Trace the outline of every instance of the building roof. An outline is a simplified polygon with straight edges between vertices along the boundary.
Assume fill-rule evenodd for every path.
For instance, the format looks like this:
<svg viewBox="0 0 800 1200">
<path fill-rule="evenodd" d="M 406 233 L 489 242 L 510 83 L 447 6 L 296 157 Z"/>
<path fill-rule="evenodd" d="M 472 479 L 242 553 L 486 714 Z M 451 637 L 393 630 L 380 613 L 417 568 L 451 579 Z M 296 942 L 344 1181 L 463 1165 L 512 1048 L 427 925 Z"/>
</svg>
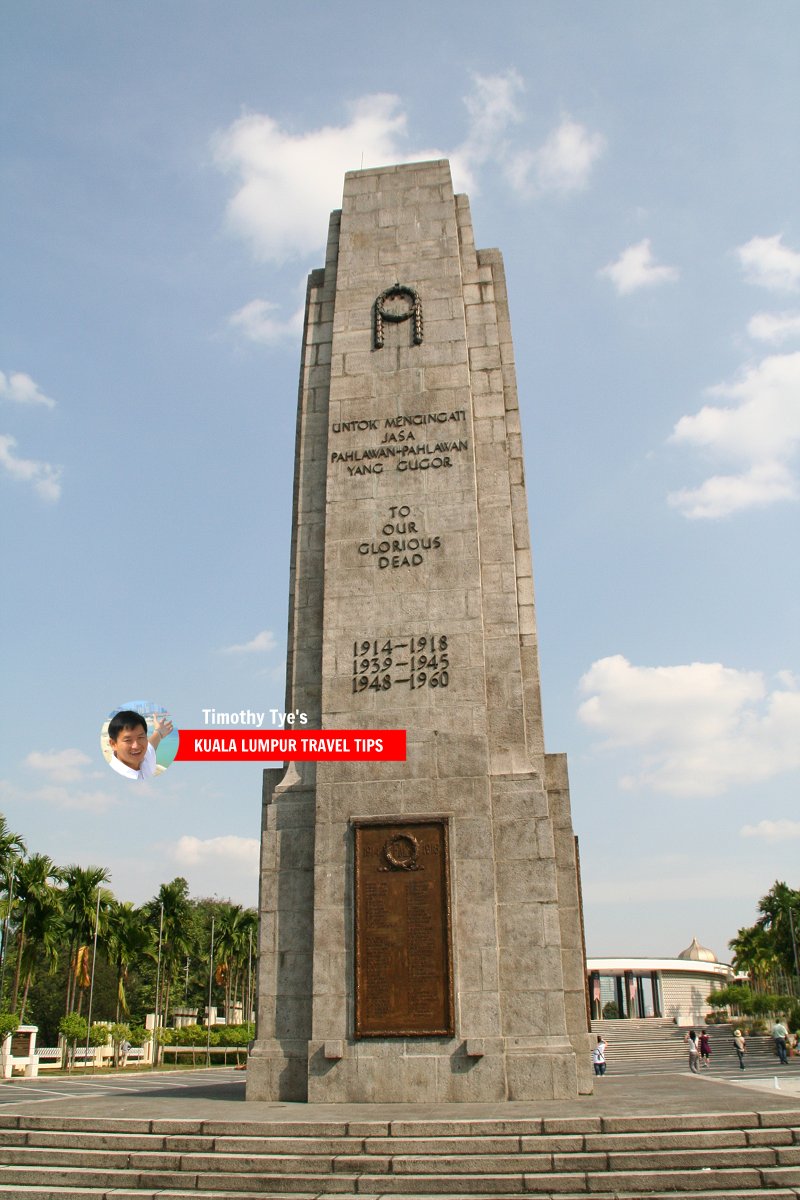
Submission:
<svg viewBox="0 0 800 1200">
<path fill-rule="evenodd" d="M 711 963 L 715 963 L 719 961 L 713 951 L 700 945 L 696 937 L 693 937 L 692 941 L 688 947 L 679 953 L 678 958 L 686 960 L 699 961 Z"/>
</svg>

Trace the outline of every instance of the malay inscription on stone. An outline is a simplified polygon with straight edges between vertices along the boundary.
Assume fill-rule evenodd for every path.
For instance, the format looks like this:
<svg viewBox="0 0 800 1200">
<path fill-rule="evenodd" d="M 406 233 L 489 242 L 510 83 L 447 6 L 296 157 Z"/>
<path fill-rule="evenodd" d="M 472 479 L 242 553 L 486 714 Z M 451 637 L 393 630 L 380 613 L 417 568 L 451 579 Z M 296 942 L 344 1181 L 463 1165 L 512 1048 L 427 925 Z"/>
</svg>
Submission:
<svg viewBox="0 0 800 1200">
<path fill-rule="evenodd" d="M 441 818 L 394 822 L 354 821 L 355 845 L 355 1037 L 406 1036 L 452 1036 L 454 1032 L 452 978 L 451 929 L 447 820 Z"/>
</svg>

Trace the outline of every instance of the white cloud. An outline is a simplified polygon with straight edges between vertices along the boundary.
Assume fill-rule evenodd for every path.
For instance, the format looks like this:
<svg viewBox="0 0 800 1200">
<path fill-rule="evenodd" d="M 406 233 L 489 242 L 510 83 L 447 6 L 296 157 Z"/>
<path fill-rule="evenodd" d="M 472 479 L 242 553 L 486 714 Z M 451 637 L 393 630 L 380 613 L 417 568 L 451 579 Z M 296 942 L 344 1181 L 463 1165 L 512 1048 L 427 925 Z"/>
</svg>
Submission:
<svg viewBox="0 0 800 1200">
<path fill-rule="evenodd" d="M 13 480 L 30 484 L 42 499 L 53 502 L 59 500 L 61 493 L 61 468 L 42 461 L 20 458 L 15 453 L 16 439 L 9 435 L 0 435 L 0 465 Z"/>
<path fill-rule="evenodd" d="M 510 126 L 519 123 L 522 118 L 514 99 L 524 90 L 524 83 L 516 71 L 510 70 L 504 74 L 492 76 L 473 75 L 473 91 L 463 101 L 469 115 L 469 126 L 467 138 L 450 156 L 457 189 L 474 190 L 477 186 L 473 169 L 488 162 L 509 157 L 510 149 L 506 134 Z"/>
<path fill-rule="evenodd" d="M 65 811 L 103 813 L 119 804 L 119 799 L 114 793 L 99 789 L 91 783 L 102 773 L 91 769 L 94 761 L 79 749 L 68 748 L 63 750 L 31 751 L 23 761 L 25 766 L 44 775 L 46 782 L 41 787 L 24 790 L 13 790 L 10 785 L 5 785 L 9 795 L 13 795 L 16 801 L 26 803 L 42 802 Z"/>
<path fill-rule="evenodd" d="M 363 97 L 351 106 L 349 122 L 343 126 L 327 126 L 301 134 L 288 133 L 270 116 L 252 113 L 237 120 L 216 140 L 216 159 L 219 167 L 239 177 L 237 191 L 228 204 L 227 215 L 230 228 L 250 243 L 258 258 L 280 262 L 314 251 L 323 241 L 328 212 L 340 205 L 343 174 L 362 164 L 369 167 L 426 157 L 440 157 L 437 151 L 417 151 L 411 155 L 402 145 L 406 132 L 406 115 L 399 110 L 399 98 L 386 93 Z"/>
<path fill-rule="evenodd" d="M 538 184 L 543 190 L 570 191 L 583 189 L 587 184 L 592 168 L 605 149 L 606 143 L 605 138 L 597 133 L 592 134 L 582 125 L 565 116 L 535 155 L 534 160 Z"/>
<path fill-rule="evenodd" d="M 0 800 L 21 807 L 29 808 L 32 804 L 43 803 L 67 812 L 103 813 L 108 811 L 119 804 L 119 798 L 112 793 L 86 786 L 68 786 L 58 783 L 47 784 L 35 789 L 19 789 L 8 781 L 0 781 Z"/>
<path fill-rule="evenodd" d="M 792 354 L 770 356 L 745 370 L 737 381 L 709 389 L 709 394 L 730 398 L 737 403 L 730 406 L 705 406 L 697 414 L 682 417 L 675 426 L 670 441 L 676 444 L 697 447 L 715 457 L 731 461 L 742 469 L 732 475 L 714 475 L 697 488 L 678 491 L 669 497 L 669 503 L 691 518 L 713 518 L 726 516 L 734 512 L 798 497 L 798 483 L 790 465 L 800 443 L 800 351 Z"/>
<path fill-rule="evenodd" d="M 0 370 L 0 398 L 7 399 L 23 405 L 43 405 L 51 409 L 55 407 L 56 402 L 51 398 L 45 395 L 31 377 L 21 372 L 13 372 L 7 376 Z"/>
<path fill-rule="evenodd" d="M 616 261 L 608 264 L 598 271 L 598 276 L 609 278 L 619 294 L 625 295 L 644 287 L 650 287 L 677 281 L 679 277 L 679 270 L 674 267 L 656 264 L 653 258 L 650 239 L 646 238 L 640 242 L 625 249 Z"/>
<path fill-rule="evenodd" d="M 746 825 L 741 828 L 740 834 L 745 837 L 759 838 L 768 841 L 777 841 L 781 842 L 791 839 L 800 839 L 800 821 L 783 818 L 775 820 L 764 819 L 754 825 Z"/>
<path fill-rule="evenodd" d="M 516 147 L 508 135 L 512 126 L 521 124 L 522 115 L 516 101 L 526 88 L 522 79 L 513 69 L 501 74 L 490 76 L 473 75 L 473 92 L 463 99 L 469 115 L 469 129 L 465 141 L 449 154 L 457 189 L 476 192 L 480 189 L 476 169 L 489 163 L 499 168 L 503 177 L 513 190 L 525 196 L 546 192 L 566 192 L 579 190 L 587 186 L 592 168 L 605 149 L 606 143 L 602 135 L 592 132 L 566 114 L 538 149 Z"/>
<path fill-rule="evenodd" d="M 797 482 L 785 465 L 778 463 L 766 463 L 757 465 L 740 474 L 711 476 L 696 488 L 679 489 L 668 496 L 668 503 L 689 519 L 719 519 L 745 510 L 767 507 L 777 502 L 797 499 L 799 493 Z"/>
<path fill-rule="evenodd" d="M 260 653 L 273 651 L 277 644 L 275 638 L 271 631 L 265 630 L 259 633 L 250 641 L 246 643 L 233 645 L 223 648 L 223 652 L 228 653 Z"/>
<path fill-rule="evenodd" d="M 762 673 L 736 670 L 717 663 L 696 663 L 666 667 L 636 667 L 619 654 L 595 662 L 580 681 L 580 691 L 587 697 L 578 709 L 579 719 L 602 739 L 600 745 L 608 751 L 626 751 L 632 768 L 620 781 L 628 789 L 645 787 L 683 797 L 713 796 L 735 786 L 760 782 L 800 767 L 800 692 L 783 686 L 768 692 Z"/>
<path fill-rule="evenodd" d="M 775 313 L 759 313 L 754 315 L 748 323 L 747 332 L 752 338 L 774 344 L 778 344 L 796 337 L 800 337 L 800 311 Z"/>
<path fill-rule="evenodd" d="M 52 783 L 68 783 L 82 778 L 86 767 L 91 765 L 92 760 L 78 749 L 66 749 L 61 751 L 52 750 L 44 752 L 34 751 L 27 755 L 24 761 L 25 765 L 35 770 L 45 772 Z"/>
<path fill-rule="evenodd" d="M 782 234 L 769 237 L 756 236 L 746 243 L 738 247 L 736 251 L 748 282 L 776 291 L 797 291 L 800 286 L 800 254 L 782 243 Z"/>
<path fill-rule="evenodd" d="M 234 866 L 253 874 L 257 872 L 259 859 L 259 843 L 257 839 L 245 838 L 233 835 L 227 835 L 206 839 L 186 835 L 179 838 L 171 851 L 171 856 L 176 863 L 186 867 L 207 865 Z"/>
<path fill-rule="evenodd" d="M 301 132 L 288 131 L 269 115 L 253 113 L 241 117 L 215 139 L 215 158 L 218 166 L 236 179 L 236 189 L 226 209 L 229 228 L 248 242 L 259 259 L 280 262 L 308 255 L 322 247 L 329 212 L 340 205 L 343 174 L 354 169 L 450 157 L 456 189 L 477 192 L 479 169 L 491 166 L 513 189 L 527 195 L 532 191 L 570 191 L 586 186 L 591 169 L 605 147 L 605 140 L 566 115 L 538 150 L 513 145 L 508 133 L 523 120 L 516 102 L 525 85 L 515 70 L 490 76 L 473 75 L 471 92 L 464 100 L 468 116 L 468 133 L 462 143 L 448 150 L 426 147 L 408 148 L 407 117 L 396 94 L 365 95 L 350 106 L 348 123 Z"/>
<path fill-rule="evenodd" d="M 285 340 L 297 340 L 303 330 L 304 306 L 287 319 L 279 319 L 272 315 L 279 310 L 280 305 L 261 299 L 254 299 L 231 315 L 228 322 L 233 328 L 239 330 L 249 340 L 262 344 L 273 345 Z"/>
</svg>

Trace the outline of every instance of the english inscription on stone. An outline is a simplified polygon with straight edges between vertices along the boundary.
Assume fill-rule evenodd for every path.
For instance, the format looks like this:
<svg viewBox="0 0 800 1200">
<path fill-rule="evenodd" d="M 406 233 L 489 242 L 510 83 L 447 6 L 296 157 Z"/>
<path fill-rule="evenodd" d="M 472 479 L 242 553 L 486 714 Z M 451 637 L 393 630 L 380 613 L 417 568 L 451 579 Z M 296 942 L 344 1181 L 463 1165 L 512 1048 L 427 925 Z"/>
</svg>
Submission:
<svg viewBox="0 0 800 1200">
<path fill-rule="evenodd" d="M 406 1036 L 450 1036 L 454 1034 L 448 845 L 446 819 L 429 819 L 407 822 L 355 822 L 355 1037 Z"/>
</svg>

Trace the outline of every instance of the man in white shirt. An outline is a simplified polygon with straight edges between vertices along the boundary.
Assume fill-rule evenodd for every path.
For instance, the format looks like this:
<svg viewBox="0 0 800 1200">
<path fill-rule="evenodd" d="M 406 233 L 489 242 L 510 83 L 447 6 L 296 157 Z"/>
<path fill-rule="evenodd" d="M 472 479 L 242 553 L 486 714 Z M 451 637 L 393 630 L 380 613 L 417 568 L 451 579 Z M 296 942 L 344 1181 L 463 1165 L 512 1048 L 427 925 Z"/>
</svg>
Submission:
<svg viewBox="0 0 800 1200">
<path fill-rule="evenodd" d="M 772 1036 L 779 1059 L 780 1065 L 788 1065 L 787 1047 L 788 1035 L 788 1031 L 786 1027 L 779 1019 L 775 1024 L 772 1030 Z"/>
<path fill-rule="evenodd" d="M 156 773 L 156 749 L 162 739 L 174 730 L 172 722 L 155 717 L 155 731 L 148 739 L 147 722 L 142 715 L 131 710 L 122 710 L 114 715 L 109 723 L 108 736 L 112 752 L 110 762 L 111 768 L 124 778 L 142 780 L 150 778 Z"/>
</svg>

